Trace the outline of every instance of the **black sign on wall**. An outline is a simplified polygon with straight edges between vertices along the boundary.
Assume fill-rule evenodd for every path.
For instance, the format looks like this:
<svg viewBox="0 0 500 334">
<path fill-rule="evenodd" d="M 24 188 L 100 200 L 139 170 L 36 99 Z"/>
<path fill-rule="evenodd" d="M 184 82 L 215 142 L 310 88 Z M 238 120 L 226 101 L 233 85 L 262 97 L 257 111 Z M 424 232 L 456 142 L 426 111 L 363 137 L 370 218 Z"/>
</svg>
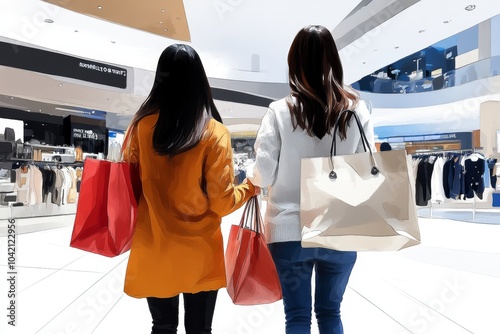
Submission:
<svg viewBox="0 0 500 334">
<path fill-rule="evenodd" d="M 84 153 L 102 153 L 107 154 L 107 129 L 105 120 L 100 120 L 74 116 L 69 116 L 64 119 L 64 128 L 66 140 L 71 146 L 81 147 Z"/>
<path fill-rule="evenodd" d="M 127 88 L 127 70 L 123 68 L 58 53 L 4 42 L 0 42 L 0 65 L 42 73 L 76 79 L 123 89 Z"/>
</svg>

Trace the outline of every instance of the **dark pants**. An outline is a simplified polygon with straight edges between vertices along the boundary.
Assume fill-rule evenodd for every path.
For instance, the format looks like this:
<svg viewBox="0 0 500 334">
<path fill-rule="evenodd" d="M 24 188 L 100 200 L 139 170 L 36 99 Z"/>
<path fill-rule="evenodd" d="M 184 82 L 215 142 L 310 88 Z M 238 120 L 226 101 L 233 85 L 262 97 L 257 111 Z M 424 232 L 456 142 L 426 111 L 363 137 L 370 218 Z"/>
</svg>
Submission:
<svg viewBox="0 0 500 334">
<path fill-rule="evenodd" d="M 320 334 L 343 334 L 343 329 L 340 314 L 340 306 L 349 278 L 357 257 L 357 252 L 343 252 L 320 248 L 302 248 L 300 242 L 282 242 L 268 244 L 277 269 L 282 287 L 286 321 L 286 334 L 310 334 L 311 328 L 312 294 L 311 281 L 313 268 L 315 270 L 315 298 L 314 309 Z"/>
<path fill-rule="evenodd" d="M 184 319 L 186 334 L 212 334 L 212 322 L 217 296 L 217 291 L 208 291 L 193 294 L 183 293 L 185 314 Z M 148 297 L 147 300 L 151 314 L 153 319 L 152 334 L 177 334 L 178 318 L 179 295 L 171 298 L 162 298 Z"/>
</svg>

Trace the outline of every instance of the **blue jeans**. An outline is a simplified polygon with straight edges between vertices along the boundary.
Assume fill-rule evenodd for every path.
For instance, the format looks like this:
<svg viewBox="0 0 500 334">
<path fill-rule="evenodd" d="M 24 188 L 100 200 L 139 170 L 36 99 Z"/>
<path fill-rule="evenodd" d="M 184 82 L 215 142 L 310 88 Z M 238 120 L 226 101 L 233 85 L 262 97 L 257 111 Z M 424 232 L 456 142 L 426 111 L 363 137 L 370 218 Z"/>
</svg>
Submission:
<svg viewBox="0 0 500 334">
<path fill-rule="evenodd" d="M 309 334 L 311 329 L 312 296 L 311 289 L 311 282 L 313 267 L 315 270 L 315 298 L 314 309 L 320 334 L 343 334 L 343 329 L 340 314 L 340 306 L 349 278 L 357 257 L 357 252 L 343 252 L 320 248 L 302 248 L 299 241 L 270 243 L 269 248 L 277 268 L 283 292 L 283 298 L 286 320 L 286 334 Z"/>
</svg>

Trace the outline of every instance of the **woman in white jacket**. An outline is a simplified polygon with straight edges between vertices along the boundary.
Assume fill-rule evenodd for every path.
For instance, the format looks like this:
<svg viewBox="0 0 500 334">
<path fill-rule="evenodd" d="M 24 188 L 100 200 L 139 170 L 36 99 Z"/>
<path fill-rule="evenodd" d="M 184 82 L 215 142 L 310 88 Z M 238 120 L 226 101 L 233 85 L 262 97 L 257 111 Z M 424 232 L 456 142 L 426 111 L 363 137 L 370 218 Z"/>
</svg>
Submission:
<svg viewBox="0 0 500 334">
<path fill-rule="evenodd" d="M 301 248 L 300 207 L 300 164 L 302 158 L 321 157 L 328 156 L 332 139 L 333 126 L 340 112 L 346 109 L 355 109 L 361 121 L 371 147 L 375 151 L 373 129 L 368 109 L 355 92 L 343 86 L 343 69 L 335 43 L 329 30 L 321 26 L 308 26 L 299 31 L 292 44 L 288 54 L 289 78 L 291 93 L 284 99 L 271 103 L 259 129 L 255 145 L 256 157 L 254 169 L 249 171 L 248 178 L 254 185 L 269 189 L 267 207 L 265 217 L 266 235 L 282 284 L 287 334 L 310 334 L 312 304 L 311 277 L 315 269 L 315 314 L 321 334 L 344 333 L 340 316 L 340 304 L 357 256 L 356 252 L 343 252 L 319 248 Z M 352 154 L 363 149 L 359 131 L 352 116 L 341 119 L 338 133 L 337 154 Z"/>
</svg>

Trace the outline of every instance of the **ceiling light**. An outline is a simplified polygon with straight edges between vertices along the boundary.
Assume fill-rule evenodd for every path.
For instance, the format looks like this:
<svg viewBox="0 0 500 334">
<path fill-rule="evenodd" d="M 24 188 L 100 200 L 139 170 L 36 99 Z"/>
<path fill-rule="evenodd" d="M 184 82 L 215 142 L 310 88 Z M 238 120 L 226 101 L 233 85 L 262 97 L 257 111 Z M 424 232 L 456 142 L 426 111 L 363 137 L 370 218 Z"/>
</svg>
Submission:
<svg viewBox="0 0 500 334">
<path fill-rule="evenodd" d="M 58 107 L 53 108 L 56 110 L 62 111 L 66 111 L 76 113 L 84 113 L 86 112 L 74 109 L 64 108 Z"/>
<path fill-rule="evenodd" d="M 180 20 L 180 17 L 176 17 L 177 20 Z"/>
<path fill-rule="evenodd" d="M 12 100 L 16 98 L 12 96 L 11 97 Z"/>
<path fill-rule="evenodd" d="M 399 46 L 396 46 L 393 48 L 398 49 L 399 49 Z"/>
<path fill-rule="evenodd" d="M 465 7 L 466 12 L 467 11 L 471 11 L 475 9 L 477 7 L 474 5 L 469 5 Z"/>
<path fill-rule="evenodd" d="M 443 23 L 447 24 L 451 22 L 453 20 L 447 20 L 443 21 Z"/>
<path fill-rule="evenodd" d="M 97 9 L 101 10 L 103 7 L 101 6 L 97 6 Z"/>
<path fill-rule="evenodd" d="M 42 112 L 41 108 L 40 110 L 39 108 L 39 112 Z"/>
<path fill-rule="evenodd" d="M 166 32 L 169 30 L 166 28 L 163 30 Z"/>
<path fill-rule="evenodd" d="M 62 87 L 63 85 L 64 84 L 59 84 L 59 87 Z"/>
<path fill-rule="evenodd" d="M 45 19 L 44 22 L 48 23 L 52 23 L 55 22 L 51 19 Z"/>
<path fill-rule="evenodd" d="M 76 33 L 80 32 L 78 30 L 74 30 L 75 34 Z"/>
<path fill-rule="evenodd" d="M 366 64 L 365 60 L 363 63 L 364 64 Z"/>
<path fill-rule="evenodd" d="M 115 41 L 111 41 L 111 43 L 115 44 L 117 42 Z"/>
<path fill-rule="evenodd" d="M 427 30 L 422 29 L 424 30 L 419 30 L 419 33 L 423 33 Z"/>
<path fill-rule="evenodd" d="M 26 109 L 27 113 L 28 112 L 32 111 L 30 109 Z"/>
<path fill-rule="evenodd" d="M 167 11 L 164 9 L 162 9 L 161 12 L 164 13 Z"/>
<path fill-rule="evenodd" d="M 159 21 L 159 24 L 163 24 L 163 22 L 161 21 Z"/>
</svg>

